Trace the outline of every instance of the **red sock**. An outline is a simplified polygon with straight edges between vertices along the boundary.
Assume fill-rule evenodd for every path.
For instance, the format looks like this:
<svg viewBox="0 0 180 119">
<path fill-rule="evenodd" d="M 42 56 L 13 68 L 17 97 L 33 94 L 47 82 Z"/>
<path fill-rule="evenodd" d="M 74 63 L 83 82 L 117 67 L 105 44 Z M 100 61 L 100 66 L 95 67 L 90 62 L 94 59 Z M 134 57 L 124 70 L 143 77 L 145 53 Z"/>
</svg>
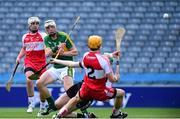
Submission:
<svg viewBox="0 0 180 119">
<path fill-rule="evenodd" d="M 68 109 L 64 107 L 62 109 L 61 108 L 58 114 L 58 115 L 63 116 L 68 112 Z"/>
</svg>

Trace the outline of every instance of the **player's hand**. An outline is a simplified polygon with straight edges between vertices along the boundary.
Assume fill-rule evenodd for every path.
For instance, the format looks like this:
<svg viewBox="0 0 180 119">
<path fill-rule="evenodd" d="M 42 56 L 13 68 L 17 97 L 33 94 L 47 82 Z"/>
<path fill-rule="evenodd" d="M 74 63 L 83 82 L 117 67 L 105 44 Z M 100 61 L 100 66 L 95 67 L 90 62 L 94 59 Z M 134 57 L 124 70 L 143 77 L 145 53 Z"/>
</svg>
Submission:
<svg viewBox="0 0 180 119">
<path fill-rule="evenodd" d="M 62 43 L 58 45 L 58 49 L 63 48 L 64 49 L 66 45 L 66 43 Z"/>
<path fill-rule="evenodd" d="M 120 51 L 114 51 L 112 54 L 113 58 L 117 58 L 120 57 Z"/>
<path fill-rule="evenodd" d="M 64 49 L 63 48 L 60 48 L 59 47 L 58 52 L 61 56 L 64 52 Z"/>
<path fill-rule="evenodd" d="M 120 74 L 118 73 L 115 74 L 116 78 L 115 82 L 118 82 L 120 78 Z"/>
<path fill-rule="evenodd" d="M 55 59 L 53 58 L 51 58 L 49 62 L 51 63 L 49 64 L 54 64 L 55 63 Z"/>
<path fill-rule="evenodd" d="M 18 56 L 16 59 L 16 63 L 20 63 L 21 60 Z"/>
<path fill-rule="evenodd" d="M 66 43 L 62 43 L 58 46 L 58 50 L 59 54 L 63 55 L 62 54 L 64 53 L 64 49 L 66 45 Z"/>
</svg>

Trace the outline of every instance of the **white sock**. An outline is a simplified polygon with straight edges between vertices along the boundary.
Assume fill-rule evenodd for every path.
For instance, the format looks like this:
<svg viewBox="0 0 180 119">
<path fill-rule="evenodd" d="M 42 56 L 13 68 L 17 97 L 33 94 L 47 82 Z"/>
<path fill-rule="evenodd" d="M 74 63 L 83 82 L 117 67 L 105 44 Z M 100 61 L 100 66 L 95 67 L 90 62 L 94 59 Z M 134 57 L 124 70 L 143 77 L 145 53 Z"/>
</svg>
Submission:
<svg viewBox="0 0 180 119">
<path fill-rule="evenodd" d="M 34 96 L 32 97 L 28 97 L 29 104 L 34 108 L 35 107 Z"/>
<path fill-rule="evenodd" d="M 40 108 L 46 108 L 46 103 L 47 105 L 46 101 L 42 102 L 41 100 L 40 102 Z"/>
</svg>

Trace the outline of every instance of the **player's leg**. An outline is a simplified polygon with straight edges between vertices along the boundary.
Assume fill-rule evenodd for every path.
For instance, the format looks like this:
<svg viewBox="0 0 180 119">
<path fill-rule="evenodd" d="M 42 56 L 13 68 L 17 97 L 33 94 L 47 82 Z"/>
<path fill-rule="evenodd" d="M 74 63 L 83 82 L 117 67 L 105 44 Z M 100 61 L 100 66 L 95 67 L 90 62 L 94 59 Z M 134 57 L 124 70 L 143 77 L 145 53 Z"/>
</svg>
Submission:
<svg viewBox="0 0 180 119">
<path fill-rule="evenodd" d="M 67 104 L 60 109 L 56 117 L 57 118 L 58 118 L 64 117 L 75 109 L 73 109 L 76 105 L 76 104 L 80 102 L 81 100 L 79 96 L 79 94 L 77 94 L 77 95 L 69 100 Z"/>
<path fill-rule="evenodd" d="M 39 93 L 40 99 L 40 108 L 38 114 L 37 112 L 37 117 L 39 117 L 43 116 L 42 113 L 46 110 L 47 106 L 47 102 L 45 98 L 42 94 L 43 93 Z M 40 76 L 47 70 L 45 69 L 43 70 L 42 71 L 40 75 Z M 44 65 L 45 65 L 45 64 L 44 63 Z"/>
<path fill-rule="evenodd" d="M 71 112 L 72 112 L 74 107 L 81 101 L 81 98 L 83 99 L 83 97 L 81 97 L 80 99 L 80 95 L 83 95 L 85 98 L 88 94 L 88 90 L 87 92 L 85 85 L 82 85 L 79 91 L 76 95 L 77 96 L 72 97 L 68 102 L 68 103 L 61 108 L 56 117 L 56 118 L 60 118 L 65 116 Z"/>
<path fill-rule="evenodd" d="M 83 114 L 79 113 L 67 113 L 69 114 L 64 117 L 69 117 L 73 118 L 77 117 L 79 118 L 83 118 L 88 117 L 93 118 L 97 117 L 92 113 L 88 113 L 86 109 L 91 105 L 92 101 L 84 100 L 83 100 L 78 103 L 78 104 L 71 107 L 71 110 L 68 111 L 71 112 L 75 110 L 79 109 L 81 110 Z M 62 94 L 64 95 L 60 95 L 62 96 L 56 100 L 56 104 L 60 105 L 57 107 L 60 108 L 67 103 L 67 100 L 71 100 L 69 99 L 72 98 L 76 95 L 77 95 L 77 93 L 81 87 L 82 83 L 83 82 L 80 82 L 75 84 L 67 90 L 66 93 Z M 62 104 L 62 101 L 63 99 L 66 100 L 66 103 L 64 104 Z M 56 117 L 55 115 L 54 117 Z"/>
<path fill-rule="evenodd" d="M 114 118 L 124 118 L 128 116 L 128 114 L 120 111 L 121 105 L 122 107 L 123 100 L 124 94 L 125 96 L 125 91 L 121 89 L 116 89 L 116 93 L 115 97 L 114 106 L 112 111 L 112 115 L 109 117 Z"/>
<path fill-rule="evenodd" d="M 81 101 L 76 105 L 77 109 L 80 109 L 83 115 L 83 118 L 96 118 L 95 114 L 91 112 L 88 112 L 87 109 L 88 108 L 90 107 L 93 101 L 94 100 L 83 100 Z"/>
<path fill-rule="evenodd" d="M 56 107 L 59 109 L 60 109 L 66 104 L 67 104 L 70 99 L 70 97 L 65 93 L 61 95 L 55 102 Z M 83 118 L 84 117 L 83 114 L 78 113 L 74 112 L 70 113 L 64 117 L 69 118 L 78 118 L 76 117 L 80 118 Z M 78 108 L 75 106 L 71 108 L 73 109 L 71 110 L 75 110 Z"/>
<path fill-rule="evenodd" d="M 66 91 L 71 87 L 72 87 L 74 83 L 73 84 L 74 73 L 74 69 L 69 67 L 66 67 L 61 69 L 60 79 L 62 79 L 65 91 Z"/>
<path fill-rule="evenodd" d="M 64 94 L 63 94 L 55 101 L 55 105 L 57 109 L 61 109 L 65 104 L 67 104 L 70 99 L 65 92 Z M 71 113 L 67 115 L 66 116 L 66 117 L 71 118 L 81 117 L 82 119 L 84 117 L 83 114 L 78 113 L 74 112 L 72 113 Z M 48 111 L 44 111 L 44 112 L 40 114 L 44 115 L 48 115 L 50 113 L 49 110 Z M 75 107 L 72 107 L 72 110 L 76 110 L 77 109 L 76 105 Z"/>
<path fill-rule="evenodd" d="M 41 100 L 45 100 L 43 99 L 47 100 L 48 104 L 51 109 L 56 110 L 56 108 L 54 104 L 54 100 L 49 91 L 47 87 L 47 85 L 52 83 L 55 82 L 55 78 L 53 74 L 52 75 L 50 70 L 48 70 L 41 75 L 39 80 L 37 80 L 36 84 L 39 91 L 40 92 Z"/>
<path fill-rule="evenodd" d="M 59 109 L 63 107 L 70 99 L 67 95 L 68 94 L 64 93 L 57 99 L 56 98 L 55 105 L 57 109 Z"/>
<path fill-rule="evenodd" d="M 40 92 L 40 108 L 38 114 L 37 112 L 37 117 L 39 117 L 43 116 L 42 113 L 46 110 L 47 106 L 47 102 L 43 96 L 42 96 Z"/>
<path fill-rule="evenodd" d="M 67 95 L 66 93 L 62 94 L 55 102 L 55 107 L 58 109 L 62 108 L 70 99 Z M 48 109 L 46 110 L 40 114 L 44 115 L 47 115 L 52 111 L 54 110 Z"/>
<path fill-rule="evenodd" d="M 79 90 L 82 84 L 82 82 L 80 82 L 76 84 L 71 87 L 67 90 L 66 91 L 66 92 L 59 97 L 55 102 L 55 105 L 57 109 L 59 109 L 63 107 L 72 97 L 74 97 Z M 41 114 L 43 115 L 47 115 L 51 112 L 48 112 L 51 110 L 46 110 L 46 111 Z"/>
<path fill-rule="evenodd" d="M 28 106 L 27 113 L 32 113 L 35 107 L 35 103 L 34 100 L 35 102 L 34 97 L 34 86 L 33 81 L 28 78 L 28 77 L 34 73 L 34 70 L 33 69 L 28 67 L 29 68 L 25 68 L 24 73 L 25 71 L 26 81 L 26 89 L 28 97 Z"/>
</svg>

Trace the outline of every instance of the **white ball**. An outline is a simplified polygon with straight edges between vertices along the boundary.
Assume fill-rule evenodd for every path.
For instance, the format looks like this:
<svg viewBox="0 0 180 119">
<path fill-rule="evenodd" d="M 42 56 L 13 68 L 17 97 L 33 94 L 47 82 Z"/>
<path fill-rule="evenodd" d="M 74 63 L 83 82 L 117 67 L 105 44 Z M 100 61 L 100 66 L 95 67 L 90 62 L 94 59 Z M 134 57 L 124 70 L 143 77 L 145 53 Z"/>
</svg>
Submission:
<svg viewBox="0 0 180 119">
<path fill-rule="evenodd" d="M 169 14 L 168 13 L 164 13 L 163 16 L 163 18 L 166 18 L 164 19 L 169 18 Z"/>
</svg>

